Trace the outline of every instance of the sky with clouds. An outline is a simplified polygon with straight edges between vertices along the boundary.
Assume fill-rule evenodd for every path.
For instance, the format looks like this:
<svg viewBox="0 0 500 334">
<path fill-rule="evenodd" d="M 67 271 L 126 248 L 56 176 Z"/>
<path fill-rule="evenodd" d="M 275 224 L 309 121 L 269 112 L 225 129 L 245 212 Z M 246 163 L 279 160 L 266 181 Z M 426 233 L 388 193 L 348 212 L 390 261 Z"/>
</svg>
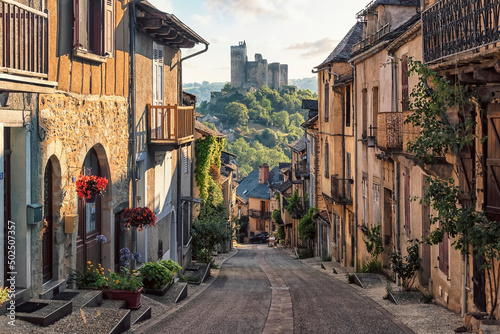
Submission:
<svg viewBox="0 0 500 334">
<path fill-rule="evenodd" d="M 230 81 L 230 46 L 245 40 L 247 45 L 247 53 L 249 60 L 254 60 L 255 53 L 260 53 L 269 63 L 278 62 L 288 65 L 289 79 L 296 79 L 314 76 L 310 71 L 321 63 L 356 22 L 355 15 L 368 4 L 370 0 L 149 0 L 159 10 L 173 14 L 211 44 L 206 52 L 183 62 L 183 82 L 187 83 L 207 81 L 212 82 L 223 82 Z M 183 56 L 203 49 L 204 45 L 198 45 L 192 49 L 182 49 Z"/>
</svg>

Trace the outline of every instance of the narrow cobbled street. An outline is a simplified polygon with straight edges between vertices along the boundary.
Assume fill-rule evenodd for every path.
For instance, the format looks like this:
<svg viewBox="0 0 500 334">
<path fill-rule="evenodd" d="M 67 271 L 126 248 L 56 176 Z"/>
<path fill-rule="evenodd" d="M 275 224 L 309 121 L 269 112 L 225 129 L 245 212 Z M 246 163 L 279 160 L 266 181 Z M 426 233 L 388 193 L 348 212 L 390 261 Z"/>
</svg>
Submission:
<svg viewBox="0 0 500 334">
<path fill-rule="evenodd" d="M 204 291 L 186 305 L 149 328 L 139 330 L 148 333 L 362 333 L 414 333 L 372 300 L 361 295 L 349 285 L 330 277 L 291 257 L 287 252 L 262 245 L 258 246 L 240 246 L 236 255 L 225 261 L 216 280 Z"/>
</svg>

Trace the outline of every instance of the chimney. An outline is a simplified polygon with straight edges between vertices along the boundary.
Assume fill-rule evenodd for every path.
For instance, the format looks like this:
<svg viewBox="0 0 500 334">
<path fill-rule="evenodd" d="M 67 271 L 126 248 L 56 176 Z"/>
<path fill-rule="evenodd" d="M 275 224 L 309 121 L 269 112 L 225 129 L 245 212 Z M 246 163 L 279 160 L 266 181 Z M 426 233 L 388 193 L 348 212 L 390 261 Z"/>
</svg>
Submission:
<svg viewBox="0 0 500 334">
<path fill-rule="evenodd" d="M 259 183 L 261 184 L 266 183 L 269 177 L 269 165 L 266 163 L 262 164 L 264 165 L 259 166 Z"/>
</svg>

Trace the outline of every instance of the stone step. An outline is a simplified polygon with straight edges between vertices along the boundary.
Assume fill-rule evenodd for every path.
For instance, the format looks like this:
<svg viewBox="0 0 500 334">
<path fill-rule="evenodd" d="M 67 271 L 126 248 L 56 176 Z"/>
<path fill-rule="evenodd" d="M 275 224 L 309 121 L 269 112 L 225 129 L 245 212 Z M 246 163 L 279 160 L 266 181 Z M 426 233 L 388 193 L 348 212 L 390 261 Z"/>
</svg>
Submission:
<svg viewBox="0 0 500 334">
<path fill-rule="evenodd" d="M 16 318 L 32 323 L 43 326 L 48 326 L 54 323 L 72 313 L 72 302 L 64 300 L 31 299 L 28 301 L 16 306 Z"/>
<path fill-rule="evenodd" d="M 39 295 L 40 300 L 41 299 L 52 299 L 53 297 L 66 289 L 66 280 L 62 279 L 64 280 L 51 281 L 46 283 L 42 286 L 42 290 Z"/>
<path fill-rule="evenodd" d="M 153 295 L 151 294 L 147 294 L 148 297 L 168 306 L 172 306 L 181 301 L 187 297 L 188 289 L 187 291 L 188 284 L 184 282 L 176 281 L 170 288 L 164 296 Z"/>
<path fill-rule="evenodd" d="M 58 294 L 51 299 L 56 300 L 71 300 L 73 305 L 73 311 L 78 310 L 83 307 L 97 307 L 101 305 L 103 300 L 103 295 L 101 290 L 93 290 L 81 289 L 77 290 L 67 289 L 65 291 Z"/>
</svg>

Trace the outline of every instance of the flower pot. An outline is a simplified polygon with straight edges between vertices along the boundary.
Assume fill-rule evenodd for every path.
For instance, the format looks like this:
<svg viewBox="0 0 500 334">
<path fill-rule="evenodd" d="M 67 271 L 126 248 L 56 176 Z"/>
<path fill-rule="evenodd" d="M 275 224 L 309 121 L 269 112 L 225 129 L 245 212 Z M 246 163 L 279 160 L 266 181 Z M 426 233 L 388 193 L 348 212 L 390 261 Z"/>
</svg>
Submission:
<svg viewBox="0 0 500 334">
<path fill-rule="evenodd" d="M 85 198 L 85 202 L 88 203 L 95 203 L 96 200 L 96 196 L 98 195 L 94 194 L 89 198 Z"/>
<path fill-rule="evenodd" d="M 125 300 L 127 303 L 127 308 L 134 309 L 139 309 L 141 306 L 141 294 L 143 289 L 142 286 L 139 290 L 135 291 L 120 290 L 116 290 L 104 289 L 103 292 L 106 299 L 119 300 Z"/>
<path fill-rule="evenodd" d="M 172 282 L 167 284 L 163 286 L 158 289 L 148 288 L 149 287 L 144 287 L 144 293 L 154 295 L 160 296 L 164 296 L 173 284 L 173 280 Z"/>
</svg>

